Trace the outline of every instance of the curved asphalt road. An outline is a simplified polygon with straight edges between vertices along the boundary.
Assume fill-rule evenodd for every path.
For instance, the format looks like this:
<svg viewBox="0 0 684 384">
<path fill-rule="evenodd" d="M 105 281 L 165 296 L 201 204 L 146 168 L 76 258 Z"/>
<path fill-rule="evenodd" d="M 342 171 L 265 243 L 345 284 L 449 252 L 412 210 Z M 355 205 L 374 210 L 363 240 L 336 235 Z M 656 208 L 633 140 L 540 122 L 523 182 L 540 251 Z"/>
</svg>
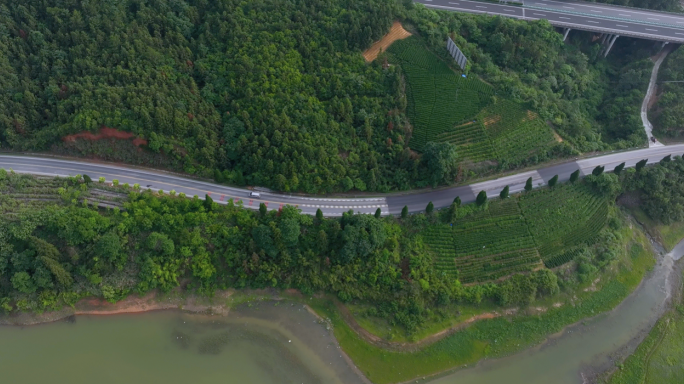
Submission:
<svg viewBox="0 0 684 384">
<path fill-rule="evenodd" d="M 582 176 L 589 174 L 597 165 L 602 165 L 609 171 L 622 162 L 626 162 L 626 167 L 633 167 L 639 160 L 648 159 L 649 164 L 655 163 L 668 155 L 676 156 L 684 154 L 684 144 L 677 144 L 620 152 L 574 161 L 464 186 L 438 190 L 400 195 L 399 194 L 355 199 L 296 196 L 284 194 L 261 192 L 261 199 L 249 199 L 249 190 L 229 187 L 182 177 L 160 171 L 150 169 L 130 168 L 102 163 L 93 163 L 38 157 L 7 155 L 0 155 L 0 168 L 22 173 L 56 176 L 72 176 L 78 174 L 86 174 L 95 180 L 100 177 L 105 177 L 108 182 L 116 178 L 121 183 L 138 184 L 145 189 L 184 192 L 188 196 L 198 195 L 201 199 L 208 193 L 217 203 L 225 203 L 231 198 L 242 203 L 247 208 L 258 209 L 260 202 L 266 203 L 269 210 L 277 209 L 282 205 L 298 206 L 305 214 L 314 214 L 319 207 L 326 216 L 339 216 L 350 209 L 360 213 L 374 214 L 377 208 L 381 208 L 383 215 L 391 214 L 398 215 L 404 206 L 408 206 L 410 212 L 418 212 L 424 210 L 428 202 L 432 201 L 436 209 L 448 207 L 458 195 L 464 203 L 473 202 L 480 191 L 485 190 L 490 198 L 496 197 L 507 184 L 512 194 L 523 190 L 526 180 L 531 176 L 535 188 L 545 185 L 554 175 L 558 175 L 560 182 L 567 181 L 571 173 L 580 168 Z"/>
</svg>

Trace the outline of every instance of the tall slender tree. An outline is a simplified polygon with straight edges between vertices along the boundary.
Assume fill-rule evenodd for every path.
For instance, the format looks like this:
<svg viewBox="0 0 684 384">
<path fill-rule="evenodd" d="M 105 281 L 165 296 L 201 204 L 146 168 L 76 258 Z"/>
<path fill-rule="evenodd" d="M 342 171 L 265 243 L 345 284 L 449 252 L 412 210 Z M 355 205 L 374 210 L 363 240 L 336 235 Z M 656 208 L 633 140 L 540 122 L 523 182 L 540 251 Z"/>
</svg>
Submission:
<svg viewBox="0 0 684 384">
<path fill-rule="evenodd" d="M 644 159 L 637 162 L 635 167 L 636 171 L 640 171 L 642 169 L 646 166 L 648 160 L 646 159 Z"/>
<path fill-rule="evenodd" d="M 553 187 L 557 184 L 559 176 L 557 174 L 550 179 L 548 183 L 549 187 Z"/>
<path fill-rule="evenodd" d="M 476 204 L 480 206 L 486 203 L 487 199 L 487 195 L 485 191 L 484 190 L 479 192 L 476 198 Z"/>
<path fill-rule="evenodd" d="M 500 193 L 500 197 L 501 199 L 505 199 L 509 197 L 509 187 L 507 184 L 502 191 Z"/>
<path fill-rule="evenodd" d="M 575 171 L 570 175 L 570 180 L 568 180 L 572 183 L 576 182 L 579 179 L 580 171 L 579 169 Z"/>
<path fill-rule="evenodd" d="M 533 187 L 532 181 L 533 181 L 532 177 L 529 177 L 526 182 L 524 189 L 529 192 L 530 191 L 534 188 Z"/>
<path fill-rule="evenodd" d="M 596 176 L 600 176 L 603 172 L 605 167 L 603 166 L 596 166 L 592 172 L 592 175 Z"/>
</svg>

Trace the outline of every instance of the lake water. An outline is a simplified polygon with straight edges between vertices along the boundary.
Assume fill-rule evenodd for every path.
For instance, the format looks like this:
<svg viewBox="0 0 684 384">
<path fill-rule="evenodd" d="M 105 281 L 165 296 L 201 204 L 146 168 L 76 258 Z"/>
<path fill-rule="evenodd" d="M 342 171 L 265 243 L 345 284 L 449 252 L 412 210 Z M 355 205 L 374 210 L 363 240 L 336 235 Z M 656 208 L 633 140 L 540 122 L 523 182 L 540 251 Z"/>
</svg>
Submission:
<svg viewBox="0 0 684 384">
<path fill-rule="evenodd" d="M 343 357 L 330 332 L 299 304 L 265 302 L 251 308 L 242 308 L 223 318 L 185 314 L 177 311 L 163 311 L 144 314 L 103 316 L 78 316 L 71 322 L 66 321 L 29 327 L 0 326 L 0 383 L 67 383 L 71 384 L 139 383 L 192 384 L 211 383 L 362 383 L 361 379 Z"/>
</svg>

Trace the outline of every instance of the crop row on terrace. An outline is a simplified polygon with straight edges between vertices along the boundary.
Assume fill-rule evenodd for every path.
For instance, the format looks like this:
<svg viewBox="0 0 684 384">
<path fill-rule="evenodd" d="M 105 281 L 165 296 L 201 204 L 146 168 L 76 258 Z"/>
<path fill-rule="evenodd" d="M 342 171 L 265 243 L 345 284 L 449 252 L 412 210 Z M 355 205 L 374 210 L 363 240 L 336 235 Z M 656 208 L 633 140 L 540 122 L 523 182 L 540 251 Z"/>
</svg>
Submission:
<svg viewBox="0 0 684 384">
<path fill-rule="evenodd" d="M 535 247 L 535 243 L 528 230 L 515 199 L 508 199 L 504 201 L 494 201 L 490 203 L 488 209 L 476 211 L 450 224 L 430 227 L 425 236 L 428 243 L 437 256 L 435 262 L 436 267 L 454 277 L 458 277 L 464 283 L 482 282 L 497 279 L 515 272 L 528 271 L 540 265 L 541 261 Z"/>
<path fill-rule="evenodd" d="M 586 241 L 595 230 L 603 227 L 607 217 L 607 203 L 603 197 L 596 194 L 582 183 L 565 185 L 552 189 L 542 189 L 529 194 L 524 194 L 519 197 L 520 204 L 523 214 L 536 241 L 542 259 L 552 256 L 562 250 Z"/>
<path fill-rule="evenodd" d="M 408 102 L 407 113 L 414 127 L 411 146 L 419 150 L 429 141 L 439 141 L 439 135 L 454 128 L 458 123 L 473 119 L 481 110 L 491 102 L 492 87 L 478 79 L 464 78 L 457 74 L 442 60 L 427 50 L 419 37 L 414 36 L 396 42 L 389 48 L 393 61 L 400 63 L 407 82 L 406 90 Z M 467 127 L 465 128 L 467 140 L 455 138 L 454 143 L 459 149 L 458 153 L 479 153 L 479 151 L 459 150 L 484 141 L 488 145 L 486 138 L 478 127 L 471 135 Z"/>
<path fill-rule="evenodd" d="M 441 59 L 428 50 L 418 36 L 413 36 L 407 39 L 395 42 L 389 49 L 393 61 L 398 62 L 401 66 L 407 82 L 406 90 L 408 102 L 407 114 L 414 127 L 410 146 L 420 151 L 428 141 L 450 142 L 456 146 L 459 158 L 476 162 L 491 159 L 506 161 L 510 163 L 519 163 L 546 149 L 554 140 L 552 131 L 539 117 L 520 104 L 509 100 L 500 99 L 492 105 L 494 91 L 491 86 L 474 77 L 463 78 L 455 72 Z"/>
<path fill-rule="evenodd" d="M 485 127 L 485 132 L 491 141 L 497 158 L 511 162 L 516 162 L 525 160 L 534 154 L 547 148 L 555 141 L 552 131 L 543 120 L 520 104 L 509 100 L 501 100 L 486 108 L 479 114 L 478 119 Z"/>
<path fill-rule="evenodd" d="M 429 226 L 424 235 L 426 242 L 435 255 L 435 268 L 465 283 L 476 283 L 496 280 L 514 273 L 528 271 L 541 267 L 543 262 L 546 267 L 553 268 L 571 261 L 576 255 L 580 245 L 592 242 L 607 221 L 608 207 L 604 198 L 595 194 L 586 184 L 570 184 L 534 191 L 502 200 L 491 200 L 486 209 L 479 209 L 451 223 Z"/>
</svg>

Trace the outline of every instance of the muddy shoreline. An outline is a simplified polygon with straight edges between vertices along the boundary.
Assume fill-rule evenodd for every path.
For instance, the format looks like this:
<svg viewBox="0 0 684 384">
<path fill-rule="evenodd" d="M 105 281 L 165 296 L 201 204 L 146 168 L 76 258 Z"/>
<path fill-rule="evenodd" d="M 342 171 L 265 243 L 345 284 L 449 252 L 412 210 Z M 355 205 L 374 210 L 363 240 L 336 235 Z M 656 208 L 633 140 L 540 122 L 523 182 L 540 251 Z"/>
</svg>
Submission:
<svg viewBox="0 0 684 384">
<path fill-rule="evenodd" d="M 44 324 L 59 321 L 73 316 L 84 315 L 94 315 L 101 316 L 123 314 L 144 313 L 152 311 L 176 309 L 191 313 L 227 316 L 230 310 L 229 306 L 213 303 L 218 299 L 228 299 L 235 291 L 219 291 L 214 298 L 210 299 L 190 295 L 186 297 L 180 296 L 162 296 L 156 292 L 152 292 L 144 296 L 131 295 L 116 303 L 111 303 L 99 298 L 85 298 L 76 303 L 73 307 L 66 307 L 59 310 L 40 313 L 21 312 L 0 316 L 0 325 L 11 326 L 27 326 Z"/>
</svg>

